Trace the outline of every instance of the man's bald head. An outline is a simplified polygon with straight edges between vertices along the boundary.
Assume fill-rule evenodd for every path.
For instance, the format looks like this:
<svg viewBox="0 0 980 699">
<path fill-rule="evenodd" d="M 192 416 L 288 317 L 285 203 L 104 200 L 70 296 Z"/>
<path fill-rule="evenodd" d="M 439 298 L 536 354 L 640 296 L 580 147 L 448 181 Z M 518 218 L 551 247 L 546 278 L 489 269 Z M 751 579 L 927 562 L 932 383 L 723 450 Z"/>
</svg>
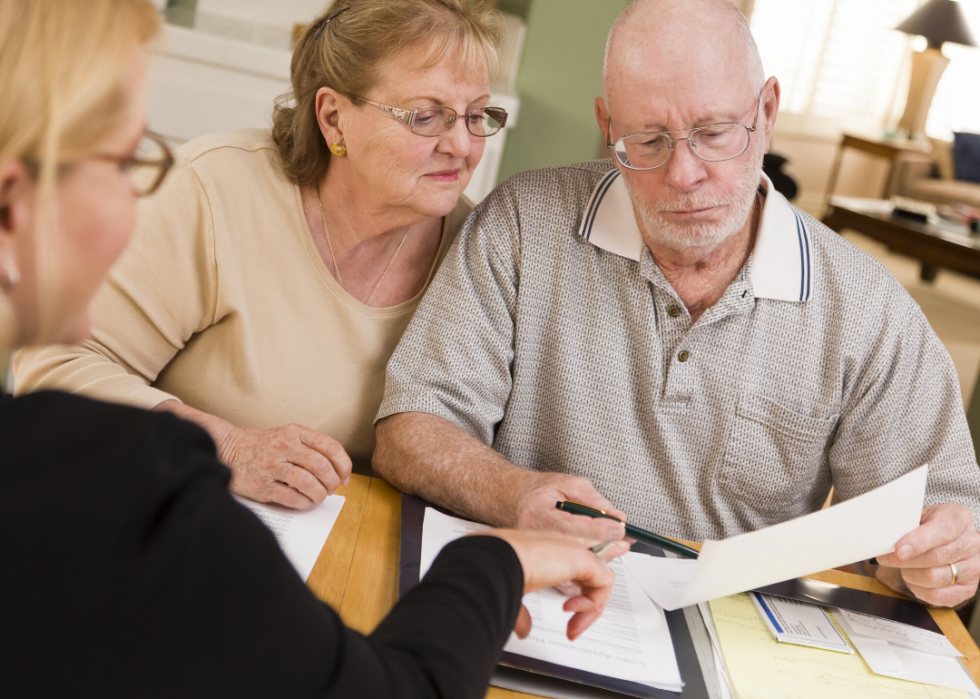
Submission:
<svg viewBox="0 0 980 699">
<path fill-rule="evenodd" d="M 634 0 L 618 18 L 611 29 L 607 42 L 603 70 L 603 95 L 608 104 L 610 88 L 620 80 L 629 80 L 630 75 L 636 72 L 660 71 L 668 82 L 674 75 L 678 79 L 685 77 L 694 63 L 713 64 L 720 70 L 735 70 L 756 94 L 763 88 L 765 77 L 758 49 L 743 14 L 729 0 Z"/>
<path fill-rule="evenodd" d="M 631 144 L 637 149 L 649 134 L 689 132 L 686 138 L 672 138 L 665 161 L 651 169 L 636 168 L 630 158 L 614 157 L 628 188 L 638 226 L 651 250 L 713 249 L 750 227 L 762 170 L 762 164 L 778 109 L 780 87 L 775 77 L 766 82 L 757 48 L 742 14 L 728 0 L 637 0 L 619 17 L 610 34 L 604 71 L 603 95 L 595 101 L 596 122 L 610 144 Z M 718 160 L 698 151 L 698 142 L 710 148 L 705 136 L 695 135 L 710 125 L 741 125 L 746 131 L 724 130 L 745 147 L 739 154 Z"/>
</svg>

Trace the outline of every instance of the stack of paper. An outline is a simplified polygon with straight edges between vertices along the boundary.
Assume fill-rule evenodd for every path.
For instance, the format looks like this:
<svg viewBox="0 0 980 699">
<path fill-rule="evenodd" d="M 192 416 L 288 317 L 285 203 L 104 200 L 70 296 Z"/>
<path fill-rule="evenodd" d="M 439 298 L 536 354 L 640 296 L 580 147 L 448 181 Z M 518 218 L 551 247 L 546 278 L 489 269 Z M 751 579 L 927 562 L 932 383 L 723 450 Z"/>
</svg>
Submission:
<svg viewBox="0 0 980 699">
<path fill-rule="evenodd" d="M 945 636 L 911 626 L 846 610 L 836 609 L 834 615 L 873 672 L 879 675 L 966 691 L 975 696 L 980 696 L 980 691 L 959 660 L 962 656 Z"/>
<path fill-rule="evenodd" d="M 827 652 L 805 647 L 778 643 L 770 633 L 746 594 L 738 594 L 703 604 L 706 623 L 710 617 L 713 641 L 719 645 L 731 686 L 738 696 L 750 696 L 754 699 L 784 699 L 789 696 L 798 699 L 825 699 L 828 695 L 838 699 L 959 699 L 980 696 L 976 693 L 916 683 L 874 674 L 859 655 Z"/>
<path fill-rule="evenodd" d="M 749 596 L 764 623 L 777 641 L 852 653 L 848 640 L 855 646 L 870 669 L 877 675 L 955 689 L 977 694 L 977 687 L 958 659 L 962 656 L 944 635 L 890 620 L 837 608 L 832 612 L 843 631 L 839 630 L 821 606 L 750 592 Z"/>
<path fill-rule="evenodd" d="M 513 633 L 503 650 L 599 675 L 620 679 L 674 692 L 680 692 L 683 686 L 663 610 L 654 604 L 618 559 L 610 563 L 617 576 L 610 600 L 602 617 L 575 641 L 567 640 L 567 623 L 572 614 L 561 609 L 567 598 L 551 588 L 526 594 L 522 600 L 533 621 L 532 633 L 523 641 Z M 445 515 L 427 507 L 423 527 L 420 568 L 420 575 L 424 576 L 441 549 L 451 541 L 472 532 L 487 530 L 487 526 Z"/>
<path fill-rule="evenodd" d="M 717 684 L 719 699 L 733 699 L 731 680 L 728 671 L 717 632 L 710 609 L 707 603 L 699 603 L 697 608 L 708 633 L 711 644 Z"/>
</svg>

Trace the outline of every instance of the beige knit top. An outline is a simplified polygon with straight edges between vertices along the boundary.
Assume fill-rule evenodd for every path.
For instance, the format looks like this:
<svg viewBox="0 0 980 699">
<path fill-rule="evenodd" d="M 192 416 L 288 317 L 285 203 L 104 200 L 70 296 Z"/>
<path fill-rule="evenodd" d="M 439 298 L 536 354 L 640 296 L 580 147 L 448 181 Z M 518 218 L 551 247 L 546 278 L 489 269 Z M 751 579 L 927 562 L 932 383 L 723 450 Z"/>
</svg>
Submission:
<svg viewBox="0 0 980 699">
<path fill-rule="evenodd" d="M 374 447 L 373 418 L 382 398 L 386 364 L 423 295 L 389 308 L 369 308 L 346 293 L 324 266 L 305 221 L 299 187 L 286 180 L 268 130 L 244 130 L 196 139 L 178 149 L 175 166 L 158 194 L 142 201 L 135 237 L 92 304 L 92 337 L 82 345 L 20 350 L 14 360 L 16 394 L 54 388 L 148 409 L 171 397 L 244 428 L 266 428 L 296 423 L 321 431 L 338 440 L 357 463 L 368 463 Z M 472 206 L 463 199 L 445 219 L 434 271 L 438 267 Z"/>
</svg>

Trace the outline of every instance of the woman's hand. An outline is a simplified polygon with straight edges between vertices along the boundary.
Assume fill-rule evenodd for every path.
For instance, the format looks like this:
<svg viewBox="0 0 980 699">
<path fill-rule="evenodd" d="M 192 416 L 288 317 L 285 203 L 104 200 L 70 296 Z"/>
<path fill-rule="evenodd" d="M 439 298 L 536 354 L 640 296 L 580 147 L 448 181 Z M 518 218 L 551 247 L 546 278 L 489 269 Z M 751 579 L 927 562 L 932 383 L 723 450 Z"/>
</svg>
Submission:
<svg viewBox="0 0 980 699">
<path fill-rule="evenodd" d="M 155 406 L 154 411 L 166 411 L 198 424 L 210 434 L 216 445 L 219 458 L 232 472 L 230 491 L 260 502 L 271 502 L 297 509 L 304 509 L 323 500 L 340 486 L 348 484 L 352 466 L 351 460 L 338 442 L 323 433 L 295 424 L 269 429 L 248 429 L 238 428 L 222 419 L 172 399 Z"/>
<path fill-rule="evenodd" d="M 581 593 L 567 600 L 562 608 L 574 613 L 568 623 L 567 634 L 570 640 L 576 639 L 601 615 L 608 601 L 616 576 L 605 562 L 629 551 L 629 543 L 619 540 L 599 558 L 588 547 L 604 542 L 574 538 L 552 532 L 539 532 L 523 530 L 492 530 L 473 535 L 492 535 L 504 539 L 514 548 L 524 571 L 524 592 L 527 593 L 571 581 L 580 587 Z M 522 605 L 514 631 L 522 638 L 526 638 L 532 628 L 531 618 L 526 608 Z"/>
<path fill-rule="evenodd" d="M 272 502 L 300 510 L 321 502 L 339 487 L 348 483 L 352 467 L 351 460 L 338 442 L 325 434 L 296 424 L 282 427 L 269 429 L 247 429 L 235 428 L 227 432 L 217 444 L 219 458 L 231 469 L 232 477 L 229 488 L 234 493 L 261 502 Z"/>
</svg>

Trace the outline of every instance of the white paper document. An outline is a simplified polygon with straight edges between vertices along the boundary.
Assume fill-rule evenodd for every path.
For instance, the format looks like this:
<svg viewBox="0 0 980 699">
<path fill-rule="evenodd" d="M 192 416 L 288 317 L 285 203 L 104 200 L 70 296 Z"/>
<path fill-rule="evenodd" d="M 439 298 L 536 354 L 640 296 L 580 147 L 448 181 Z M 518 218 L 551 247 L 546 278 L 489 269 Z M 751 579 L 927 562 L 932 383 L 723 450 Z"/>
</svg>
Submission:
<svg viewBox="0 0 980 699">
<path fill-rule="evenodd" d="M 635 571 L 645 588 L 662 607 L 669 610 L 727 596 L 866 559 L 894 551 L 894 544 L 904 535 L 919 526 L 929 466 L 925 465 L 870 492 L 828 508 L 766 528 L 720 541 L 706 541 L 694 567 L 681 565 L 680 559 L 660 559 L 673 571 L 660 573 L 671 577 L 667 588 L 652 583 L 639 571 Z M 677 590 L 686 574 L 690 577 L 683 595 L 677 598 Z"/>
<path fill-rule="evenodd" d="M 890 634 L 883 633 L 873 625 L 861 624 L 854 626 L 849 623 L 851 612 L 835 609 L 834 614 L 867 665 L 876 674 L 916 682 L 961 690 L 976 696 L 979 690 L 957 657 L 952 657 L 947 653 L 942 655 L 919 651 L 884 639 Z M 875 635 L 864 635 L 865 631 Z M 881 623 L 887 620 L 875 619 Z"/>
<path fill-rule="evenodd" d="M 750 592 L 749 597 L 769 631 L 777 641 L 852 654 L 853 650 L 835 626 L 830 618 L 821 606 L 773 596 Z"/>
<path fill-rule="evenodd" d="M 278 505 L 258 503 L 245 498 L 234 496 L 237 501 L 253 512 L 274 535 L 279 546 L 302 579 L 306 582 L 342 509 L 345 498 L 339 495 L 331 495 L 321 503 L 306 510 L 295 510 Z"/>
<path fill-rule="evenodd" d="M 921 628 L 882 618 L 843 609 L 835 609 L 834 613 L 839 621 L 843 617 L 842 624 L 846 623 L 848 628 L 852 629 L 855 634 L 878 639 L 914 650 L 951 657 L 962 657 L 962 655 L 943 634 L 929 631 Z"/>
<path fill-rule="evenodd" d="M 702 618 L 710 638 L 718 683 L 720 699 L 733 699 L 730 676 L 727 669 L 720 643 L 709 605 L 705 603 L 699 603 L 696 607 Z"/>
<path fill-rule="evenodd" d="M 513 633 L 503 650 L 596 674 L 644 684 L 672 691 L 681 691 L 682 684 L 668 627 L 662 609 L 653 603 L 618 559 L 609 564 L 617 576 L 610 600 L 602 616 L 574 642 L 567 639 L 567 623 L 572 614 L 561 609 L 567 598 L 552 588 L 526 594 L 522 600 L 532 617 L 533 627 L 528 638 L 521 640 Z M 470 532 L 489 529 L 486 525 L 476 524 L 445 515 L 427 507 L 423 527 L 420 576 L 424 576 L 441 549 L 451 541 Z M 625 558 L 643 554 L 626 554 Z"/>
<path fill-rule="evenodd" d="M 673 610 L 680 607 L 697 563 L 696 559 L 664 558 L 652 556 L 636 556 L 627 558 L 625 564 L 651 599 L 664 609 Z"/>
<path fill-rule="evenodd" d="M 440 551 L 449 543 L 468 534 L 488 530 L 492 528 L 488 525 L 477 523 L 446 515 L 432 508 L 426 508 L 423 523 L 420 564 L 420 580 L 425 576 Z"/>
</svg>

